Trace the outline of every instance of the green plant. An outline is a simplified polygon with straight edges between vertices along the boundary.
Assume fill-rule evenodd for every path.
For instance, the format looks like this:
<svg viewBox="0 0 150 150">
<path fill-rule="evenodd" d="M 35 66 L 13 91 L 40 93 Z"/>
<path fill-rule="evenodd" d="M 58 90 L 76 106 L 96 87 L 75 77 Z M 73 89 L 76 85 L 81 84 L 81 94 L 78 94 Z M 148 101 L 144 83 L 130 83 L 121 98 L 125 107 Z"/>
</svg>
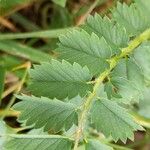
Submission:
<svg viewBox="0 0 150 150">
<path fill-rule="evenodd" d="M 150 2 L 147 0 L 144 1 L 136 0 L 129 6 L 125 4 L 118 3 L 116 8 L 112 10 L 112 16 L 110 20 L 106 15 L 103 19 L 100 15 L 89 16 L 86 23 L 80 28 L 59 37 L 60 42 L 56 51 L 58 54 L 58 60 L 51 59 L 51 62 L 44 62 L 40 65 L 36 65 L 30 70 L 31 82 L 28 89 L 34 96 L 28 96 L 24 95 L 15 97 L 21 100 L 13 106 L 13 109 L 21 112 L 18 119 L 22 123 L 30 128 L 41 129 L 45 132 L 39 133 L 36 130 L 34 134 L 12 134 L 4 135 L 5 140 L 4 145 L 4 149 L 9 150 L 37 150 L 35 149 L 43 150 L 47 149 L 52 150 L 71 150 L 84 149 L 82 146 L 87 150 L 113 150 L 113 145 L 109 144 L 108 138 L 116 142 L 120 140 L 125 143 L 128 138 L 134 140 L 134 131 L 140 130 L 144 130 L 142 126 L 134 120 L 131 112 L 134 103 L 136 105 L 141 98 L 146 88 L 148 88 L 150 80 L 150 71 L 149 67 L 150 63 L 150 46 L 149 48 L 150 29 L 149 6 Z M 107 140 L 102 140 L 100 132 L 105 136 Z"/>
<path fill-rule="evenodd" d="M 35 0 L 12 0 L 14 1 L 10 0 L 1 0 L 0 3 L 0 15 L 3 15 L 1 16 L 6 15 L 12 13 L 12 12 L 18 10 L 16 9 L 20 9 L 20 7 L 22 7 L 33 2 L 35 2 Z M 52 0 L 54 3 L 63 7 L 65 7 L 66 3 L 67 0 Z"/>
<path fill-rule="evenodd" d="M 53 2 L 63 7 L 66 5 L 66 1 L 68 0 L 52 0 Z"/>
</svg>

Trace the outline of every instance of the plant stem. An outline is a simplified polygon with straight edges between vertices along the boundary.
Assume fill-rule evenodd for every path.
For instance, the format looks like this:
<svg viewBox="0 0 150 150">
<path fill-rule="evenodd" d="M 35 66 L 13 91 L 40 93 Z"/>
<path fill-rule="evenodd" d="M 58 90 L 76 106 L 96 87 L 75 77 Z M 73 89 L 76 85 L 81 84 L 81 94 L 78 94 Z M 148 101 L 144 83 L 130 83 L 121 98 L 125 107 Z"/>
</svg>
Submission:
<svg viewBox="0 0 150 150">
<path fill-rule="evenodd" d="M 95 2 L 91 5 L 87 11 L 81 18 L 77 23 L 76 26 L 82 25 L 84 23 L 88 16 L 98 4 L 100 1 L 101 0 L 95 0 Z"/>
<path fill-rule="evenodd" d="M 97 92 L 104 79 L 110 74 L 113 68 L 118 64 L 119 60 L 128 55 L 137 47 L 143 42 L 149 39 L 150 37 L 150 27 L 149 29 L 145 31 L 133 40 L 131 41 L 127 47 L 122 49 L 120 54 L 115 56 L 114 57 L 109 59 L 108 61 L 110 64 L 110 68 L 106 70 L 102 73 L 99 76 L 96 80 L 96 82 L 93 88 L 93 92 L 91 93 L 90 93 L 85 102 L 83 105 L 83 108 L 79 118 L 77 130 L 76 129 L 75 141 L 74 150 L 77 150 L 80 139 L 82 136 L 83 130 L 86 122 L 87 116 L 91 107 L 92 102 L 93 102 Z"/>
<path fill-rule="evenodd" d="M 108 143 L 106 144 L 118 150 L 132 150 L 134 149 L 124 147 L 122 146 L 110 143 Z"/>
<path fill-rule="evenodd" d="M 23 77 L 19 83 L 17 88 L 15 92 L 15 94 L 18 94 L 20 91 L 26 79 L 28 72 L 30 68 L 31 64 L 32 63 L 28 62 L 26 64 L 26 69 L 24 74 Z M 9 110 L 14 103 L 16 99 L 15 95 L 13 95 L 13 96 L 6 107 L 1 118 L 1 120 L 3 120 L 7 114 Z"/>
<path fill-rule="evenodd" d="M 20 84 L 20 82 L 17 83 L 9 88 L 5 91 L 4 91 L 2 95 L 2 100 L 4 98 L 17 89 Z"/>
<path fill-rule="evenodd" d="M 68 28 L 60 29 L 49 30 L 41 31 L 28 32 L 24 33 L 17 33 L 13 34 L 15 33 L 10 33 L 0 34 L 0 40 L 7 40 L 18 39 L 33 38 L 57 38 L 62 34 L 66 34 L 64 33 L 69 32 L 67 31 L 74 28 L 72 27 Z"/>
<path fill-rule="evenodd" d="M 150 119 L 146 118 L 135 112 L 133 112 L 131 111 L 130 113 L 135 121 L 142 126 L 147 127 L 145 128 L 150 128 Z"/>
</svg>

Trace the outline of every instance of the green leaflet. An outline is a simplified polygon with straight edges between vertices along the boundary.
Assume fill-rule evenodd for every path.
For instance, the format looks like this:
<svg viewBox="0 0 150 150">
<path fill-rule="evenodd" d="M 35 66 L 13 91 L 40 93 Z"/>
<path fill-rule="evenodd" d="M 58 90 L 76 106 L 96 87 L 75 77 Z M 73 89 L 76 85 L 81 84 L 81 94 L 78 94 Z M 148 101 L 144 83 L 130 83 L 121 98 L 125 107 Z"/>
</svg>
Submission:
<svg viewBox="0 0 150 150">
<path fill-rule="evenodd" d="M 138 108 L 138 112 L 141 116 L 145 116 L 143 117 L 150 119 L 150 88 L 149 87 L 145 87 L 144 90 L 143 94 L 143 98 L 141 98 L 141 100 L 139 102 Z"/>
<path fill-rule="evenodd" d="M 59 46 L 57 49 L 58 52 L 60 52 L 60 56 L 58 56 L 62 59 L 64 59 L 72 63 L 76 62 L 83 66 L 85 66 L 86 65 L 93 74 L 98 74 L 105 70 L 105 69 L 109 66 L 107 61 L 105 60 L 111 57 L 111 49 L 107 43 L 106 42 L 104 38 L 99 39 L 99 37 L 95 34 L 90 35 L 86 32 L 84 30 L 80 31 L 74 30 L 75 31 L 71 32 L 66 35 L 60 36 L 59 40 L 60 40 Z"/>
<path fill-rule="evenodd" d="M 70 104 L 71 102 L 72 104 L 77 106 L 78 107 L 79 107 L 83 104 L 84 100 L 84 96 L 82 99 L 79 95 L 69 100 Z M 68 103 L 68 99 L 64 99 L 67 101 Z"/>
<path fill-rule="evenodd" d="M 128 103 L 135 101 L 133 102 L 138 102 L 139 99 L 142 94 L 144 87 L 144 77 L 141 69 L 137 64 L 133 58 L 129 58 L 131 59 L 122 59 L 113 71 L 111 75 L 110 82 L 109 81 L 106 85 L 105 83 L 105 91 L 107 92 L 108 98 L 114 97 L 115 97 L 115 101 L 116 100 L 119 98 L 121 99 L 118 101 Z"/>
<path fill-rule="evenodd" d="M 112 75 L 114 77 L 118 76 L 119 77 L 123 77 L 132 82 L 134 86 L 140 90 L 142 90 L 144 87 L 144 78 L 141 67 L 139 66 L 133 57 L 126 59 L 122 59 L 116 67 L 113 72 Z"/>
<path fill-rule="evenodd" d="M 109 43 L 113 50 L 113 54 L 115 54 L 119 52 L 120 50 L 119 48 L 127 46 L 129 39 L 127 35 L 126 30 L 119 25 L 114 22 L 107 17 L 102 18 L 100 15 L 96 14 L 94 15 L 96 16 L 89 16 L 85 25 L 85 29 L 89 32 L 93 32 L 100 37 L 103 36 L 105 39 L 107 43 Z"/>
<path fill-rule="evenodd" d="M 119 97 L 120 98 L 122 98 L 122 95 L 120 95 L 120 89 L 117 87 L 120 87 L 115 85 L 110 81 L 109 81 L 105 84 L 104 89 L 104 93 L 105 91 L 107 95 L 106 98 L 110 99 L 114 99 L 121 102 L 125 102 L 124 101 L 120 101 Z M 127 104 L 126 100 L 125 101 Z"/>
<path fill-rule="evenodd" d="M 48 97 L 53 98 L 63 99 L 67 97 L 70 99 L 70 98 L 74 97 L 79 94 L 82 97 L 86 95 L 87 91 L 93 90 L 92 89 L 92 85 L 88 84 L 87 82 L 91 80 L 91 76 L 87 67 L 83 67 L 83 69 L 79 64 L 75 63 L 72 65 L 67 62 L 63 60 L 62 63 L 56 60 L 53 60 L 49 63 L 43 63 L 42 65 L 38 66 L 37 64 L 34 68 L 35 69 L 31 69 L 30 74 L 32 79 L 31 80 L 31 84 L 29 87 L 29 88 L 35 95 Z"/>
<path fill-rule="evenodd" d="M 144 77 L 142 71 L 142 70 L 138 65 L 136 61 L 131 57 L 131 59 L 128 59 L 126 62 L 126 75 L 128 80 L 132 82 L 135 87 L 141 92 L 143 91 L 144 85 Z"/>
<path fill-rule="evenodd" d="M 25 150 L 46 150 L 44 149 L 53 150 L 71 150 L 71 147 L 73 143 L 71 140 L 65 137 L 56 135 L 23 135 L 11 134 L 7 136 L 6 144 L 5 142 L 4 146 L 4 150 Z"/>
<path fill-rule="evenodd" d="M 141 94 L 137 88 L 132 82 L 124 78 L 120 77 L 115 77 L 111 79 L 112 84 L 114 87 L 116 91 L 117 94 L 118 92 L 120 100 L 118 98 L 116 99 L 116 96 L 115 98 L 111 98 L 117 100 L 118 102 L 120 102 L 128 104 L 131 102 L 138 102 Z"/>
<path fill-rule="evenodd" d="M 129 7 L 126 3 L 122 4 L 118 2 L 117 7 L 112 11 L 112 15 L 115 20 L 121 25 L 126 28 L 127 33 L 128 31 L 129 36 L 134 36 L 142 32 L 149 27 L 150 27 L 150 23 L 149 20 L 145 14 L 144 16 L 144 13 L 140 10 L 136 4 L 131 4 Z"/>
<path fill-rule="evenodd" d="M 2 135 L 10 134 L 14 134 L 15 133 L 15 129 L 14 129 L 7 125 L 4 121 L 0 120 L 0 146 L 1 150 L 4 150 L 2 149 L 4 142 L 5 144 L 6 137 L 2 137 Z"/>
<path fill-rule="evenodd" d="M 138 65 L 141 67 L 145 80 L 149 86 L 150 80 L 150 42 L 146 42 L 144 43 L 140 46 L 134 51 L 134 57 Z"/>
<path fill-rule="evenodd" d="M 13 108 L 14 109 L 18 111 L 21 111 L 21 114 L 18 119 L 20 123 L 21 122 L 25 122 L 27 126 L 34 125 L 34 128 L 39 128 L 44 127 L 44 131 L 50 131 L 57 132 L 64 128 L 64 129 L 68 130 L 75 122 L 76 125 L 77 121 L 77 114 L 75 105 L 74 105 L 70 103 L 66 103 L 55 99 L 56 100 L 52 100 L 45 97 L 38 98 L 38 97 L 31 96 L 27 96 L 23 95 L 24 96 L 18 96 L 16 97 L 22 100 L 14 105 Z"/>
<path fill-rule="evenodd" d="M 111 147 L 104 144 L 97 140 L 89 140 L 86 145 L 86 149 L 84 150 L 113 150 L 113 148 L 111 148 Z"/>
<path fill-rule="evenodd" d="M 149 14 L 150 14 L 149 4 L 150 6 L 150 1 L 148 0 L 143 0 L 145 1 L 139 0 L 134 0 L 137 6 L 138 6 L 138 10 L 139 8 L 145 16 L 146 16 L 148 20 L 147 20 L 148 22 L 150 18 Z M 149 21 L 149 23 L 150 23 L 150 22 Z"/>
<path fill-rule="evenodd" d="M 121 107 L 116 103 L 112 101 L 108 100 L 104 99 L 106 100 L 99 100 L 95 101 L 91 109 L 91 118 L 93 125 L 97 130 L 102 132 L 106 137 L 111 136 L 113 136 L 112 137 L 114 141 L 118 141 L 119 139 L 124 142 L 126 142 L 127 138 L 131 139 L 132 141 L 134 138 L 133 130 L 134 131 L 139 130 L 143 130 L 143 128 L 139 125 L 134 122 L 131 116 L 127 113 L 125 109 Z"/>
</svg>

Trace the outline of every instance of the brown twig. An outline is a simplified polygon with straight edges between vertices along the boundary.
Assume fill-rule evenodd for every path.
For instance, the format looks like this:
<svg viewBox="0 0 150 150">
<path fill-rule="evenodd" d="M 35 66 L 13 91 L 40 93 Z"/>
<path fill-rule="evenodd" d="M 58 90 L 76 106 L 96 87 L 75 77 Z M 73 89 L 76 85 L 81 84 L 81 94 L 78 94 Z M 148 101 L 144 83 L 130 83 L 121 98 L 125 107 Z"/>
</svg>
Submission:
<svg viewBox="0 0 150 150">
<path fill-rule="evenodd" d="M 0 24 L 9 29 L 12 31 L 17 31 L 17 28 L 8 20 L 7 19 L 0 16 Z"/>
<path fill-rule="evenodd" d="M 24 65 L 20 65 L 26 67 L 26 69 L 23 77 L 19 83 L 19 84 L 15 92 L 15 94 L 18 94 L 20 91 L 26 79 L 29 68 L 30 70 L 31 64 L 30 62 L 26 62 Z M 16 98 L 14 95 L 9 102 L 6 108 L 5 109 L 3 114 L 1 118 L 4 119 L 7 114 L 7 113 L 11 107 L 14 103 Z"/>
<path fill-rule="evenodd" d="M 98 4 L 100 0 L 95 0 L 95 1 L 89 8 L 85 14 L 81 16 L 79 20 L 77 21 L 76 26 L 82 25 L 84 23 L 88 16 Z"/>
</svg>

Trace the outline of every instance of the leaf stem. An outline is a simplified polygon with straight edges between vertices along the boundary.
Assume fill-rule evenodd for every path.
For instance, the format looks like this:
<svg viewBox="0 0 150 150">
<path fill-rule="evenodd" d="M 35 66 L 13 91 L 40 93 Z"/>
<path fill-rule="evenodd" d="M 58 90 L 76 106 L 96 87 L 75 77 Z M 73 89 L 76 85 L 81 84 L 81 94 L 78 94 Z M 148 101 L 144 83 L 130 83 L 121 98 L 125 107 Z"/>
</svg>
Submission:
<svg viewBox="0 0 150 150">
<path fill-rule="evenodd" d="M 83 105 L 83 108 L 79 118 L 78 125 L 76 132 L 75 139 L 74 150 L 77 150 L 79 142 L 82 136 L 84 127 L 86 122 L 87 116 L 91 107 L 92 102 L 93 102 L 97 92 L 104 79 L 110 74 L 113 68 L 118 64 L 119 60 L 128 55 L 137 47 L 143 42 L 149 39 L 150 37 L 150 28 L 146 30 L 143 33 L 138 36 L 133 40 L 132 40 L 126 48 L 122 48 L 121 52 L 120 54 L 113 57 L 108 60 L 109 64 L 110 62 L 110 67 L 102 73 L 99 76 L 96 80 L 96 82 L 93 88 L 93 92 L 91 93 L 90 93 L 85 102 Z"/>
</svg>

